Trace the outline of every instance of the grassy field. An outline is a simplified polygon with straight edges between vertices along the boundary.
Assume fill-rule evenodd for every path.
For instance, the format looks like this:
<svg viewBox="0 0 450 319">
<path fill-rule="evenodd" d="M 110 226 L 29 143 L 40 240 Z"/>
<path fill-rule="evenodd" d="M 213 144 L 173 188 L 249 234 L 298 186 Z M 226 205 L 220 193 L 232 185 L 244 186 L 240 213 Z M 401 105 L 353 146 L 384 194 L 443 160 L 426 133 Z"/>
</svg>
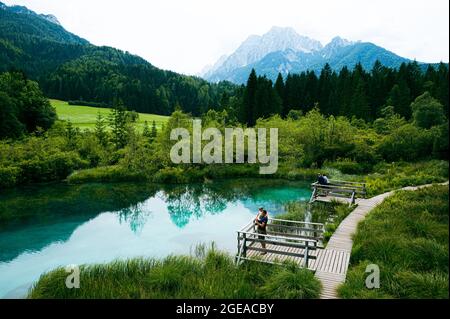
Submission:
<svg viewBox="0 0 450 319">
<path fill-rule="evenodd" d="M 84 130 L 85 129 L 94 129 L 98 113 L 100 113 L 103 117 L 107 117 L 112 110 L 108 108 L 99 108 L 84 106 L 80 106 L 70 105 L 66 102 L 58 100 L 50 100 L 51 104 L 56 110 L 59 119 L 65 121 L 70 120 L 74 126 Z M 137 124 L 136 124 L 139 130 L 143 129 L 146 120 L 151 128 L 151 126 L 154 120 L 156 123 L 159 130 L 162 125 L 168 121 L 168 117 L 157 115 L 139 113 L 139 118 Z"/>
<path fill-rule="evenodd" d="M 29 298 L 38 299 L 62 299 L 107 299 L 111 298 L 132 299 L 204 299 L 252 299 L 257 298 L 268 299 L 305 299 L 318 298 L 321 289 L 321 285 L 312 272 L 291 265 L 281 266 L 275 266 L 259 263 L 247 263 L 237 266 L 231 256 L 214 250 L 206 250 L 205 246 L 199 246 L 196 250 L 196 256 L 172 256 L 161 260 L 149 259 L 136 259 L 125 261 L 119 261 L 108 264 L 100 265 L 83 266 L 80 270 L 80 289 L 67 289 L 65 285 L 67 274 L 64 269 L 57 269 L 47 274 L 42 275 L 40 279 L 29 294 Z"/>
<path fill-rule="evenodd" d="M 338 289 L 342 298 L 398 298 L 402 299 L 449 298 L 449 223 L 449 191 L 448 186 L 434 186 L 416 191 L 405 191 L 399 192 L 386 200 L 373 211 L 369 215 L 358 227 L 354 242 L 351 259 L 351 266 L 348 273 L 346 283 Z M 365 271 L 368 264 L 375 264 L 379 266 L 380 272 L 380 289 L 366 289 L 365 282 L 368 275 Z"/>
</svg>

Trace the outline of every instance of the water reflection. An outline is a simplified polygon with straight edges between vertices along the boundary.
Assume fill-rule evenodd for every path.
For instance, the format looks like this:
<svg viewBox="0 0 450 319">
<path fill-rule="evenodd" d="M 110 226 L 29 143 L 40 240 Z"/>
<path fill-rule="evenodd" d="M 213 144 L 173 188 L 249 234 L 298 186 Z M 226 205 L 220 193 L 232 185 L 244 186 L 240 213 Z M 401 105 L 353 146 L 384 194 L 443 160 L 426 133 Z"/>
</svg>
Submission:
<svg viewBox="0 0 450 319">
<path fill-rule="evenodd" d="M 253 180 L 245 179 L 206 184 L 175 186 L 137 184 L 98 184 L 71 186 L 53 185 L 13 190 L 0 194 L 0 297 L 14 289 L 37 279 L 42 272 L 69 264 L 107 262 L 119 258 L 130 258 L 139 256 L 160 257 L 172 254 L 188 253 L 198 243 L 216 242 L 219 248 L 235 253 L 235 231 L 249 221 L 261 206 L 266 207 L 273 216 L 284 212 L 286 204 L 309 199 L 310 192 L 305 184 L 271 180 Z"/>
</svg>

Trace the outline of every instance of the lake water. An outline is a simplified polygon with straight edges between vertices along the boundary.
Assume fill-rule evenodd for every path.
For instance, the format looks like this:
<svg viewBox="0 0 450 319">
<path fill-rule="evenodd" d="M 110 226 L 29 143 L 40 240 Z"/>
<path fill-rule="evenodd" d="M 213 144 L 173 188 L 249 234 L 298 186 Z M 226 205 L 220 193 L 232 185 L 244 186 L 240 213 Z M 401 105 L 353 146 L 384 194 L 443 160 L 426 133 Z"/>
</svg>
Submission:
<svg viewBox="0 0 450 319">
<path fill-rule="evenodd" d="M 73 186 L 59 185 L 27 187 L 0 193 L 0 298 L 24 296 L 32 283 L 43 273 L 60 266 L 107 262 L 134 257 L 162 257 L 172 254 L 190 254 L 197 244 L 214 242 L 218 248 L 236 254 L 236 231 L 251 221 L 259 207 L 265 207 L 273 217 L 285 211 L 285 204 L 294 201 L 307 201 L 311 194 L 308 184 L 267 179 L 238 179 L 207 184 L 183 186 L 168 186 L 140 184 L 93 184 Z M 20 220 L 6 219 L 1 216 L 20 216 Z"/>
</svg>

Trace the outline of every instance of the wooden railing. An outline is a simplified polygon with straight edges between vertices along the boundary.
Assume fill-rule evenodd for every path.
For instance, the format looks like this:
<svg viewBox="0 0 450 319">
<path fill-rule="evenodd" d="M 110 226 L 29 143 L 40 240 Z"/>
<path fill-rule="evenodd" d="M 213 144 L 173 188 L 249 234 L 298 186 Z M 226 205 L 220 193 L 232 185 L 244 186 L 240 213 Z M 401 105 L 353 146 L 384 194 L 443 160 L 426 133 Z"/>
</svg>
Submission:
<svg viewBox="0 0 450 319">
<path fill-rule="evenodd" d="M 358 182 L 348 182 L 344 181 L 330 180 L 328 184 L 320 184 L 317 182 L 312 184 L 311 186 L 313 190 L 311 197 L 310 202 L 312 202 L 319 196 L 327 196 L 349 198 L 350 200 L 350 205 L 354 205 L 357 197 L 361 197 L 365 198 L 367 193 L 366 188 L 366 184 Z"/>
<path fill-rule="evenodd" d="M 324 229 L 324 225 L 319 223 L 313 223 L 283 220 L 270 218 L 267 227 L 267 234 L 261 234 L 256 231 L 253 221 L 247 225 L 238 232 L 238 251 L 236 259 L 238 263 L 242 260 L 250 260 L 247 257 L 249 251 L 261 252 L 281 256 L 288 256 L 302 259 L 304 267 L 308 268 L 310 258 L 315 260 L 316 256 L 312 252 L 320 248 L 322 244 Z M 270 248 L 263 248 L 261 244 L 271 245 Z M 273 263 L 273 262 L 265 261 L 263 257 L 262 259 L 257 261 Z M 282 247 L 294 248 L 292 249 L 277 249 Z"/>
</svg>

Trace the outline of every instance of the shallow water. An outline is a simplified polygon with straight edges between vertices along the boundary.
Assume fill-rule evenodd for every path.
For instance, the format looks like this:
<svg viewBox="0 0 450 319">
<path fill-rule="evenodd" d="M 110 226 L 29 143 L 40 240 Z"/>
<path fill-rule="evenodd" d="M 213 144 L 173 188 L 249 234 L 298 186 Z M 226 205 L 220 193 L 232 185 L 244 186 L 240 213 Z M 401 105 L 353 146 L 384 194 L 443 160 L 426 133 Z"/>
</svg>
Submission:
<svg viewBox="0 0 450 319">
<path fill-rule="evenodd" d="M 309 184 L 276 180 L 250 179 L 237 180 L 185 186 L 163 186 L 140 184 L 92 184 L 77 186 L 58 185 L 29 187 L 0 193 L 0 298 L 24 296 L 30 286 L 43 273 L 60 266 L 100 263 L 135 257 L 162 257 L 172 254 L 190 254 L 197 244 L 214 242 L 218 248 L 234 254 L 236 250 L 236 231 L 251 221 L 259 207 L 265 207 L 273 217 L 285 211 L 285 204 L 294 201 L 307 201 L 310 195 Z M 19 216 L 20 219 L 6 219 L 2 216 Z"/>
</svg>

